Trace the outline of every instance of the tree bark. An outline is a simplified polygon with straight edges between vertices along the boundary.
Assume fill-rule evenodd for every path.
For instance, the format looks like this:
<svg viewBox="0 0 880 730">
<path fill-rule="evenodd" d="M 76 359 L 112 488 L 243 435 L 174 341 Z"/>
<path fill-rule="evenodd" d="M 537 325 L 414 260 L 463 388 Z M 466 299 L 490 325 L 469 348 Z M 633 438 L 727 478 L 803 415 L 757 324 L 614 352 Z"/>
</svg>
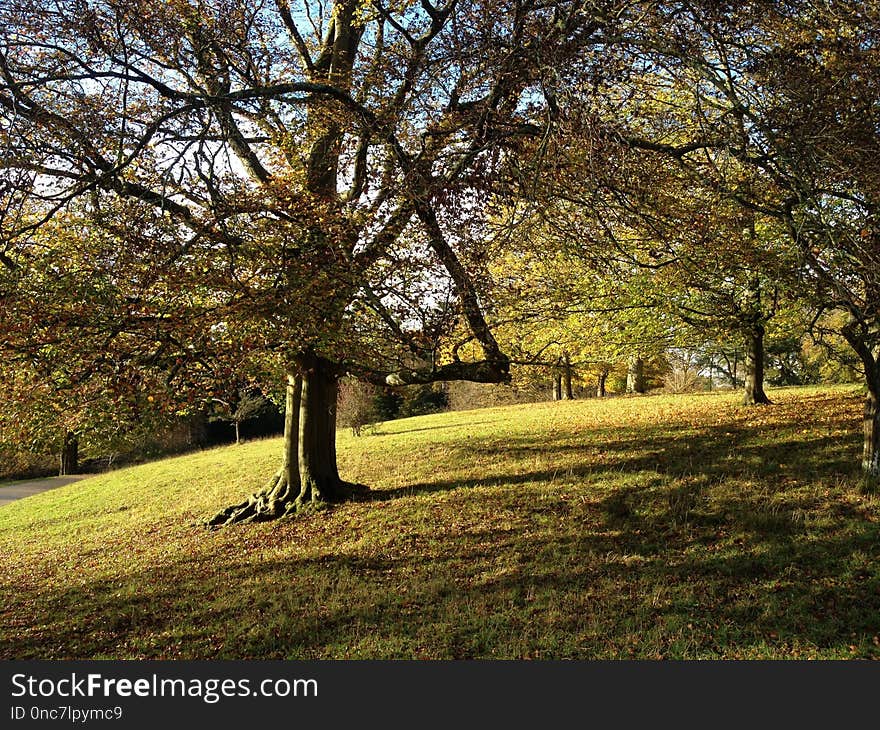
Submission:
<svg viewBox="0 0 880 730">
<path fill-rule="evenodd" d="M 630 358 L 627 376 L 626 393 L 645 393 L 644 372 L 644 364 L 641 357 L 635 356 Z"/>
<path fill-rule="evenodd" d="M 300 417 L 301 385 L 301 376 L 289 372 L 287 379 L 285 406 L 284 436 L 282 465 L 279 471 L 279 476 L 290 486 L 298 487 L 300 483 L 300 477 L 298 467 L 298 456 Z"/>
<path fill-rule="evenodd" d="M 871 332 L 864 322 L 854 318 L 842 328 L 841 333 L 849 344 L 858 355 L 862 363 L 867 387 L 867 394 L 864 407 L 862 472 L 872 491 L 880 484 L 880 352 L 870 345 Z"/>
<path fill-rule="evenodd" d="M 218 513 L 208 521 L 207 525 L 213 527 L 241 522 L 258 522 L 272 520 L 295 511 L 297 507 L 296 499 L 300 494 L 301 482 L 298 466 L 298 451 L 300 424 L 300 407 L 302 384 L 301 375 L 289 371 L 287 378 L 282 463 L 280 468 L 262 491 L 253 495 L 243 502 L 226 508 Z"/>
<path fill-rule="evenodd" d="M 315 355 L 310 355 L 304 358 L 300 418 L 299 468 L 302 485 L 299 497 L 299 502 L 316 501 L 333 501 L 340 498 L 343 484 L 338 475 L 336 455 L 336 416 L 338 389 L 338 379 L 331 362 Z"/>
<path fill-rule="evenodd" d="M 597 381 L 597 397 L 602 398 L 606 397 L 606 383 L 608 375 L 609 374 L 607 370 L 603 370 L 598 374 Z"/>
<path fill-rule="evenodd" d="M 867 479 L 874 483 L 880 480 L 880 387 L 869 389 L 864 408 L 864 438 L 862 468 Z M 874 379 L 880 382 L 880 373 Z"/>
<path fill-rule="evenodd" d="M 79 468 L 78 461 L 78 437 L 74 432 L 66 431 L 64 437 L 62 448 L 59 461 L 59 475 L 63 476 L 77 473 Z"/>
<path fill-rule="evenodd" d="M 338 472 L 336 454 L 336 416 L 338 385 L 336 369 L 330 361 L 313 354 L 302 356 L 299 364 L 300 372 L 288 372 L 285 412 L 284 446 L 281 466 L 265 488 L 241 503 L 227 508 L 210 519 L 207 524 L 214 527 L 243 522 L 258 522 L 271 520 L 293 514 L 311 505 L 342 500 L 367 492 L 366 486 L 341 481 Z"/>
<path fill-rule="evenodd" d="M 746 333 L 745 372 L 745 388 L 743 402 L 746 405 L 770 404 L 771 402 L 764 391 L 764 326 L 759 323 Z"/>
<path fill-rule="evenodd" d="M 558 401 L 562 399 L 562 377 L 560 373 L 554 373 L 553 378 L 553 400 Z"/>
<path fill-rule="evenodd" d="M 863 358 L 868 385 L 868 390 L 864 410 L 864 435 L 862 469 L 869 484 L 874 487 L 880 484 L 880 361 L 873 352 L 868 351 Z"/>
<path fill-rule="evenodd" d="M 564 353 L 563 374 L 563 382 L 562 399 L 567 400 L 574 400 L 572 384 L 572 370 L 569 353 Z"/>
</svg>

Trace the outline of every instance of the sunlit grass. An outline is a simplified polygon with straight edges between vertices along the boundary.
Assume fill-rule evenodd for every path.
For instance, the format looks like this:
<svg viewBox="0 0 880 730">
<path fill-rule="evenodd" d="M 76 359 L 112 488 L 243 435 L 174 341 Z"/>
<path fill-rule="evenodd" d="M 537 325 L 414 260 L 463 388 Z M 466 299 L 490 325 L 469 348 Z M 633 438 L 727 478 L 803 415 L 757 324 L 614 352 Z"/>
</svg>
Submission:
<svg viewBox="0 0 880 730">
<path fill-rule="evenodd" d="M 120 470 L 0 508 L 0 656 L 56 658 L 472 658 L 780 658 L 880 656 L 880 502 L 859 488 L 861 398 L 856 388 L 775 389 L 773 407 L 746 409 L 733 394 L 641 397 L 540 404 L 452 413 L 384 423 L 360 438 L 339 432 L 340 470 L 345 479 L 370 485 L 374 498 L 281 522 L 208 531 L 200 523 L 218 509 L 259 488 L 275 469 L 280 441 L 258 441 Z"/>
</svg>

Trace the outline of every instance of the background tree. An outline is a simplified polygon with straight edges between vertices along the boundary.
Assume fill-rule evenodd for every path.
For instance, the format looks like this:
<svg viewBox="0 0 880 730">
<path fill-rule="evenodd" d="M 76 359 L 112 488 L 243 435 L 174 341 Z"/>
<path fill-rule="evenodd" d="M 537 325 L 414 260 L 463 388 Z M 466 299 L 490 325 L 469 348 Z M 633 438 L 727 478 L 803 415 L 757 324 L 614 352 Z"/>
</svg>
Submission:
<svg viewBox="0 0 880 730">
<path fill-rule="evenodd" d="M 616 72 L 596 80 L 587 74 L 569 88 L 567 119 L 581 139 L 574 157 L 561 148 L 553 177 L 557 197 L 567 197 L 605 222 L 598 228 L 606 240 L 616 241 L 624 230 L 629 243 L 664 240 L 668 231 L 654 211 L 676 211 L 689 188 L 652 182 L 681 178 L 690 180 L 694 189 L 707 191 L 741 217 L 768 221 L 786 233 L 769 252 L 771 259 L 795 263 L 776 267 L 782 285 L 813 301 L 810 306 L 846 311 L 850 318 L 840 331 L 860 360 L 867 386 L 863 467 L 870 480 L 878 476 L 878 359 L 876 203 L 878 182 L 873 160 L 877 151 L 877 13 L 858 2 L 815 3 L 766 1 L 742 6 L 709 2 L 655 4 L 620 46 Z M 682 230 L 695 238 L 706 234 L 696 219 Z M 581 89 L 591 87 L 602 92 L 583 96 Z"/>
<path fill-rule="evenodd" d="M 215 391 L 210 397 L 210 404 L 212 411 L 208 417 L 209 421 L 219 423 L 231 423 L 234 433 L 235 443 L 241 443 L 242 438 L 241 429 L 242 424 L 248 421 L 259 419 L 269 419 L 276 411 L 273 405 L 256 386 L 245 384 L 237 384 L 233 381 L 227 389 L 232 391 L 220 398 Z"/>
<path fill-rule="evenodd" d="M 188 310 L 191 319 L 201 306 L 195 293 L 184 299 L 170 295 L 158 269 L 144 277 L 132 268 L 117 272 L 116 267 L 130 247 L 142 244 L 133 225 L 126 241 L 92 227 L 77 213 L 61 214 L 28 237 L 27 256 L 18 256 L 15 267 L 0 267 L 0 330 L 3 334 L 2 393 L 0 415 L 0 440 L 9 446 L 32 451 L 49 451 L 59 454 L 61 474 L 77 471 L 80 447 L 115 451 L 143 437 L 151 428 L 167 427 L 193 404 L 207 377 L 213 378 L 208 362 L 195 356 L 172 390 L 167 376 L 199 349 L 206 336 L 190 338 L 186 346 L 162 334 Z M 162 235 L 144 220 L 143 236 Z M 161 302 L 154 298 L 157 287 L 161 292 Z M 181 328 L 173 326 L 178 337 L 184 334 Z"/>
<path fill-rule="evenodd" d="M 571 399 L 575 380 L 585 384 L 600 397 L 605 395 L 608 376 L 614 369 L 625 368 L 632 361 L 640 361 L 642 369 L 638 392 L 644 392 L 647 384 L 645 365 L 658 361 L 671 340 L 670 321 L 661 309 L 650 279 L 653 274 L 609 253 L 593 258 L 585 255 L 583 231 L 590 213 L 563 203 L 550 204 L 542 198 L 539 205 L 533 200 L 520 210 L 510 209 L 495 223 L 508 231 L 502 253 L 491 263 L 496 284 L 494 316 L 498 336 L 515 365 L 537 368 L 552 378 L 554 400 Z"/>
<path fill-rule="evenodd" d="M 775 219 L 787 230 L 787 240 L 798 263 L 785 278 L 801 286 L 816 308 L 848 313 L 839 332 L 859 358 L 867 389 L 862 466 L 867 478 L 875 482 L 880 473 L 880 410 L 880 350 L 877 209 L 880 182 L 874 161 L 880 148 L 877 123 L 880 73 L 875 45 L 880 28 L 880 15 L 858 2 L 789 3 L 767 1 L 748 8 L 720 8 L 711 2 L 670 5 L 668 11 L 676 17 L 675 27 L 664 33 L 655 28 L 645 40 L 671 74 L 688 81 L 694 99 L 690 107 L 701 121 L 712 108 L 724 123 L 713 123 L 714 147 L 723 149 L 763 184 L 752 186 L 731 185 L 715 166 L 704 165 L 704 176 L 744 209 Z"/>
</svg>

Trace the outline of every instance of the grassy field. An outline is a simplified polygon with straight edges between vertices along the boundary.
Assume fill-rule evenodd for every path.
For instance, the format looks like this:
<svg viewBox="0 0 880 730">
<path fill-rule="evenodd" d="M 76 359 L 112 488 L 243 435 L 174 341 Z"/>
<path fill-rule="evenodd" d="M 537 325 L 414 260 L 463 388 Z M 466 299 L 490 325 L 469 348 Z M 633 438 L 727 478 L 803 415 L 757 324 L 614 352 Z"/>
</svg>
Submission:
<svg viewBox="0 0 880 730">
<path fill-rule="evenodd" d="M 746 410 L 733 394 L 640 397 L 541 404 L 453 413 L 390 422 L 359 438 L 339 433 L 340 470 L 345 478 L 372 486 L 373 499 L 276 523 L 206 531 L 200 521 L 261 485 L 276 467 L 279 441 L 252 442 L 121 470 L 12 504 L 0 510 L 0 658 L 880 658 L 880 498 L 860 490 L 861 397 L 855 388 L 771 390 L 775 406 Z"/>
</svg>

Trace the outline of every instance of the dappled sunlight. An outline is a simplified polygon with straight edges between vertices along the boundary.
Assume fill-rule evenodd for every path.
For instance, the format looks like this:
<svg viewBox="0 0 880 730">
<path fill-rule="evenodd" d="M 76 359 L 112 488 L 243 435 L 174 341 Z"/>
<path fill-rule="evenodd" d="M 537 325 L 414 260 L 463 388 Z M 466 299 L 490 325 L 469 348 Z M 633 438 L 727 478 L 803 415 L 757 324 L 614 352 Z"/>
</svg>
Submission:
<svg viewBox="0 0 880 730">
<path fill-rule="evenodd" d="M 726 396 L 652 397 L 454 413 L 409 420 L 400 430 L 340 439 L 340 464 L 345 474 L 371 484 L 371 498 L 267 525 L 241 525 L 210 533 L 199 522 L 213 506 L 258 480 L 251 466 L 272 470 L 277 441 L 258 442 L 126 469 L 24 501 L 0 510 L 0 560 L 3 566 L 0 653 L 3 657 L 252 658 L 614 658 L 748 658 L 877 656 L 880 608 L 880 499 L 858 489 L 858 394 L 851 389 L 773 391 L 777 405 L 755 412 L 735 407 Z"/>
</svg>

